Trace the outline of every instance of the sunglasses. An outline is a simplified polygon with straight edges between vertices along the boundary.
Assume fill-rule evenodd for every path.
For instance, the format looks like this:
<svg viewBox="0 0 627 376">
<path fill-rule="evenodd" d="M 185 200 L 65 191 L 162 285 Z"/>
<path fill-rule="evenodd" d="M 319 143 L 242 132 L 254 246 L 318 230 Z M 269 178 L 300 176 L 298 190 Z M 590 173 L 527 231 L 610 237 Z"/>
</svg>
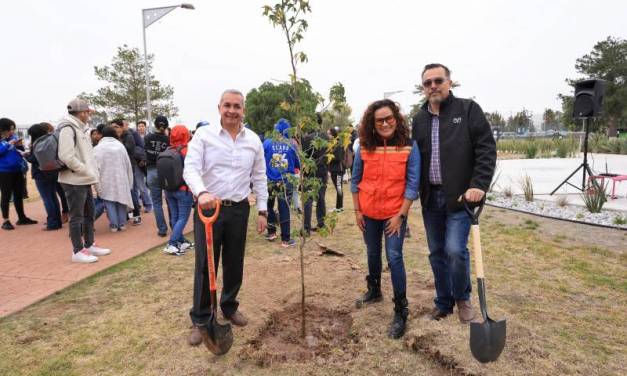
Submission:
<svg viewBox="0 0 627 376">
<path fill-rule="evenodd" d="M 433 83 L 435 83 L 437 87 L 441 85 L 446 81 L 445 78 L 439 77 L 432 80 L 430 79 L 423 81 L 423 87 L 427 88 L 431 87 Z"/>
<path fill-rule="evenodd" d="M 375 126 L 382 127 L 385 121 L 388 125 L 394 125 L 396 122 L 396 118 L 393 116 L 395 115 L 390 115 L 384 118 L 375 118 L 375 122 L 374 120 Z"/>
</svg>

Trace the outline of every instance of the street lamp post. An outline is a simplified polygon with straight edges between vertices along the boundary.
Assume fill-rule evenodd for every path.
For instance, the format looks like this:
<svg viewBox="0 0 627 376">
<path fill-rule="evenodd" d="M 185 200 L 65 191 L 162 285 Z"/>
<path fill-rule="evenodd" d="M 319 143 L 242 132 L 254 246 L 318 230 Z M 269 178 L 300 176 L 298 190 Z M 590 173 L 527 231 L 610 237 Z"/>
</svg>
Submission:
<svg viewBox="0 0 627 376">
<path fill-rule="evenodd" d="M 142 9 L 143 33 L 144 57 L 144 65 L 146 86 L 147 114 L 147 120 L 148 126 L 151 131 L 155 131 L 152 124 L 151 105 L 151 101 L 150 96 L 151 92 L 148 65 L 146 35 L 146 28 L 160 19 L 175 9 L 179 7 L 192 10 L 195 9 L 193 5 L 188 3 L 184 3 L 179 5 L 154 8 Z"/>
</svg>

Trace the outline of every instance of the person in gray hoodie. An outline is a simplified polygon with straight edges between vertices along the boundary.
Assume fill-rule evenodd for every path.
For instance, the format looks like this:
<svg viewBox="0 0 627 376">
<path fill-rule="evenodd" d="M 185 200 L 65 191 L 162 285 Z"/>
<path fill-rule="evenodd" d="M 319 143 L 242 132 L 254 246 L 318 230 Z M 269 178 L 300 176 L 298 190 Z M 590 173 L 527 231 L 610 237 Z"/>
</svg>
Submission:
<svg viewBox="0 0 627 376">
<path fill-rule="evenodd" d="M 110 250 L 96 246 L 94 239 L 94 204 L 92 190 L 92 185 L 98 183 L 99 179 L 97 167 L 90 138 L 86 132 L 92 111 L 86 101 L 75 97 L 67 106 L 68 115 L 64 117 L 59 125 L 58 158 L 68 168 L 59 172 L 58 182 L 61 183 L 67 199 L 70 211 L 69 231 L 73 249 L 72 262 L 87 263 L 96 262 L 99 256 L 109 255 Z"/>
</svg>

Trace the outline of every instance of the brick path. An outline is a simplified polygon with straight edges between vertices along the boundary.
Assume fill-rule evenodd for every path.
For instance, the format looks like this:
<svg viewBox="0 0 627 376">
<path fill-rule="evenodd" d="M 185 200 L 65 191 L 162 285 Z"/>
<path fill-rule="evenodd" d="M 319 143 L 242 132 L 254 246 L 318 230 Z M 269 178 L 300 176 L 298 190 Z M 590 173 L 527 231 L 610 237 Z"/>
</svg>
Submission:
<svg viewBox="0 0 627 376">
<path fill-rule="evenodd" d="M 153 215 L 142 213 L 142 226 L 127 226 L 127 231 L 120 233 L 109 233 L 106 213 L 95 224 L 97 244 L 112 250 L 110 255 L 100 257 L 98 262 L 90 264 L 71 263 L 71 246 L 66 223 L 60 231 L 41 231 L 46 218 L 42 201 L 25 203 L 25 212 L 31 218 L 39 221 L 37 225 L 18 226 L 12 231 L 0 230 L 0 317 L 4 317 L 40 300 L 97 272 L 135 256 L 167 241 L 167 238 L 158 237 Z M 15 225 L 16 217 L 11 203 L 11 220 Z M 184 233 L 192 230 L 191 216 Z"/>
</svg>

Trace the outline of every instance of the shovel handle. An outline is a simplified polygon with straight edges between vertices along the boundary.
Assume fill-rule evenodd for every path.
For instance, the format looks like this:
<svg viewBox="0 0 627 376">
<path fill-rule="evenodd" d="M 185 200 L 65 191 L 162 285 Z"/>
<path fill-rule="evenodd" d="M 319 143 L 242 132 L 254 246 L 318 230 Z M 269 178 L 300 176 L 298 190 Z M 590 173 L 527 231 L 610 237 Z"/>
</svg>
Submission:
<svg viewBox="0 0 627 376">
<path fill-rule="evenodd" d="M 484 277 L 484 268 L 483 264 L 481 243 L 480 236 L 480 232 L 479 225 L 474 225 L 474 223 L 471 227 L 474 257 L 475 259 L 475 266 L 477 277 L 483 279 Z"/>
<path fill-rule="evenodd" d="M 209 274 L 209 288 L 212 296 L 212 300 L 217 290 L 216 283 L 216 277 L 215 264 L 213 250 L 213 244 L 212 225 L 216 221 L 220 211 L 220 201 L 216 199 L 216 205 L 214 214 L 209 217 L 204 215 L 202 208 L 198 207 L 197 213 L 201 221 L 204 223 L 205 227 L 206 243 L 208 264 Z"/>
</svg>

